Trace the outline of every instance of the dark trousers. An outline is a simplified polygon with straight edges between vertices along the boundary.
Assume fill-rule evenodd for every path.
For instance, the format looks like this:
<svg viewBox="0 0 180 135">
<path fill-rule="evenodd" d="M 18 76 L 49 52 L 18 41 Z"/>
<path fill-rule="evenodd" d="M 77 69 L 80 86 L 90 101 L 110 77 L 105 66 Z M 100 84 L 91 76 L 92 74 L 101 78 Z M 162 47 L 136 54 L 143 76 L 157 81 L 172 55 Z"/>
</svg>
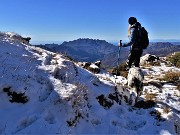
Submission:
<svg viewBox="0 0 180 135">
<path fill-rule="evenodd" d="M 131 50 L 129 55 L 128 58 L 127 63 L 126 63 L 128 68 L 132 68 L 131 67 L 134 62 L 134 64 L 135 67 L 139 67 L 140 59 L 140 58 L 142 54 L 143 50 Z"/>
</svg>

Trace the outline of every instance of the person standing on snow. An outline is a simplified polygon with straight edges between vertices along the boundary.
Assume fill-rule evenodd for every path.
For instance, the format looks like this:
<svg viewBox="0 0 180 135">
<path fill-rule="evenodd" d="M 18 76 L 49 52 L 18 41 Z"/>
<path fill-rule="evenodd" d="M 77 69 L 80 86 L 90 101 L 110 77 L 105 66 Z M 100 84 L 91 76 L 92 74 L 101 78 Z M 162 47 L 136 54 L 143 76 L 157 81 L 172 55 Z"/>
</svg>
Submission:
<svg viewBox="0 0 180 135">
<path fill-rule="evenodd" d="M 126 63 L 126 70 L 129 70 L 134 62 L 134 66 L 136 67 L 139 67 L 140 60 L 141 54 L 142 56 L 143 51 L 142 47 L 138 44 L 138 29 L 139 25 L 141 28 L 141 25 L 137 20 L 135 17 L 130 17 L 128 20 L 129 25 L 128 30 L 128 36 L 130 40 L 129 42 L 124 44 L 120 43 L 119 44 L 120 48 L 121 46 L 124 47 L 130 46 L 130 51 L 127 62 Z"/>
</svg>

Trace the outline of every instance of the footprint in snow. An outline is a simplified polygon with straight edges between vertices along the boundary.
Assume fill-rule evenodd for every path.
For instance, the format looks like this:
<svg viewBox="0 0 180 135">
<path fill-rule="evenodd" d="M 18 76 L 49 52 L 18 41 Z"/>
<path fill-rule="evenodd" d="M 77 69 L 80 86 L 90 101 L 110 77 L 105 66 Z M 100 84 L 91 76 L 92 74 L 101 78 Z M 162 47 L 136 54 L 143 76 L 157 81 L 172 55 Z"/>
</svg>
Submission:
<svg viewBox="0 0 180 135">
<path fill-rule="evenodd" d="M 138 130 L 140 128 L 144 127 L 146 125 L 146 121 L 128 121 L 125 127 L 126 129 L 133 130 Z"/>
<path fill-rule="evenodd" d="M 141 109 L 139 110 L 137 110 L 136 114 L 141 115 L 145 114 L 145 110 Z"/>
<path fill-rule="evenodd" d="M 126 113 L 126 112 L 123 108 L 119 108 L 115 110 L 115 114 L 116 116 L 122 118 L 120 117 Z"/>
<path fill-rule="evenodd" d="M 45 115 L 44 119 L 46 119 L 44 120 L 50 124 L 52 124 L 56 123 L 54 115 L 50 112 L 47 112 Z"/>
<path fill-rule="evenodd" d="M 34 123 L 38 118 L 35 116 L 28 116 L 30 117 L 26 117 L 20 120 L 16 129 L 14 133 L 15 134 L 20 131 L 26 128 Z"/>
</svg>

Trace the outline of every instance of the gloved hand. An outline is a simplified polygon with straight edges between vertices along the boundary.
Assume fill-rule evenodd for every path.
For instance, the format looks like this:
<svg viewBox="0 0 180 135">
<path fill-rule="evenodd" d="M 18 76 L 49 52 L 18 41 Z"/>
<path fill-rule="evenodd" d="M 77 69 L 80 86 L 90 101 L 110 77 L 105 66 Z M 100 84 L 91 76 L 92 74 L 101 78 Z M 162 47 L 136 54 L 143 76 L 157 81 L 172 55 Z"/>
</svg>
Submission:
<svg viewBox="0 0 180 135">
<path fill-rule="evenodd" d="M 122 47 L 123 46 L 121 41 L 123 40 L 120 40 L 120 42 L 118 44 L 119 47 Z"/>
</svg>

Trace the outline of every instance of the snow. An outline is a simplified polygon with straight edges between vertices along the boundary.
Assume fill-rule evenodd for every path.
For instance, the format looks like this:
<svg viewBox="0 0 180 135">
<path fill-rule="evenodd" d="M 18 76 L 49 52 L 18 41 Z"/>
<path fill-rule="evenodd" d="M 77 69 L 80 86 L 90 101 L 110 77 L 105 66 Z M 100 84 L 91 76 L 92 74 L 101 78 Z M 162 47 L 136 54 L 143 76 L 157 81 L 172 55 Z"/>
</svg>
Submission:
<svg viewBox="0 0 180 135">
<path fill-rule="evenodd" d="M 172 84 L 164 84 L 161 89 L 152 85 L 144 86 L 144 91 L 141 97 L 143 100 L 145 97 L 145 92 L 157 94 L 156 98 L 157 104 L 156 106 L 148 109 L 136 108 L 127 104 L 124 96 L 128 97 L 131 89 L 125 87 L 127 83 L 127 79 L 121 76 L 115 76 L 105 73 L 94 74 L 82 68 L 75 63 L 67 59 L 63 55 L 50 52 L 37 47 L 30 46 L 23 43 L 19 40 L 20 36 L 13 33 L 0 33 L 0 63 L 1 61 L 0 75 L 0 134 L 48 134 L 112 134 L 127 135 L 160 134 L 158 135 L 172 134 L 172 135 L 177 133 L 176 126 L 179 131 L 180 115 L 180 102 L 179 98 L 180 94 L 176 87 Z M 149 69 L 142 69 L 146 76 L 147 81 L 152 81 L 147 77 L 155 75 L 161 75 L 170 70 L 180 71 L 180 69 L 173 67 L 168 67 L 164 66 L 154 66 Z M 25 93 L 28 99 L 28 103 L 22 103 L 10 102 L 10 98 L 4 90 L 5 88 L 9 88 L 11 92 L 21 93 Z M 160 111 L 162 119 L 155 119 L 157 114 L 149 114 L 154 111 Z M 109 107 L 101 105 L 100 97 L 104 97 Z M 120 101 L 116 101 L 109 98 L 110 96 L 116 95 Z M 164 113 L 163 111 L 165 107 L 170 107 L 170 113 Z M 102 105 L 106 104 L 103 100 Z"/>
<path fill-rule="evenodd" d="M 93 68 L 100 68 L 94 64 L 91 64 L 90 67 Z"/>
</svg>

